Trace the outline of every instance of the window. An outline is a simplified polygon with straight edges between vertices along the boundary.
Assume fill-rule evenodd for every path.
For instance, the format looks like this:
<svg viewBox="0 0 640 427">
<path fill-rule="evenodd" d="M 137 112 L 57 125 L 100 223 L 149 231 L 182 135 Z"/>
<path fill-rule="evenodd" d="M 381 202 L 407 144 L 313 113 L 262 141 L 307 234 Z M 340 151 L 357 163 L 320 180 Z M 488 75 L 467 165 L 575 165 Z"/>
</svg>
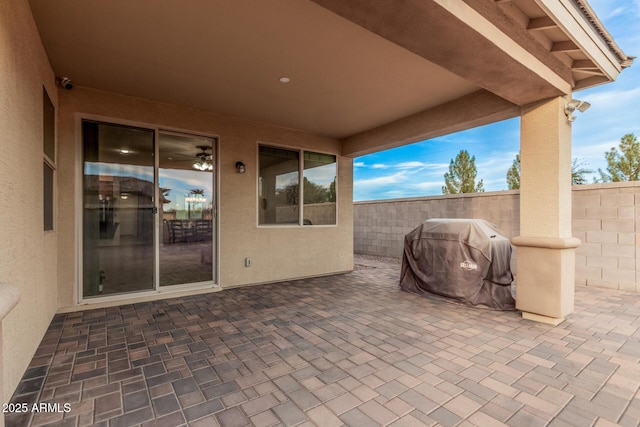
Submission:
<svg viewBox="0 0 640 427">
<path fill-rule="evenodd" d="M 50 231 L 54 229 L 54 190 L 55 168 L 55 109 L 44 87 L 43 88 L 43 215 L 44 219 L 43 221 L 44 231 Z"/>
<path fill-rule="evenodd" d="M 336 225 L 336 156 L 310 152 L 304 152 L 303 190 L 304 198 L 304 224 L 309 225 Z"/>
<path fill-rule="evenodd" d="M 336 225 L 336 156 L 332 155 L 311 152 L 290 150 L 265 146 L 259 146 L 259 180 L 258 185 L 259 225 L 293 224 L 314 225 Z M 298 185 L 303 182 L 302 188 Z"/>
</svg>

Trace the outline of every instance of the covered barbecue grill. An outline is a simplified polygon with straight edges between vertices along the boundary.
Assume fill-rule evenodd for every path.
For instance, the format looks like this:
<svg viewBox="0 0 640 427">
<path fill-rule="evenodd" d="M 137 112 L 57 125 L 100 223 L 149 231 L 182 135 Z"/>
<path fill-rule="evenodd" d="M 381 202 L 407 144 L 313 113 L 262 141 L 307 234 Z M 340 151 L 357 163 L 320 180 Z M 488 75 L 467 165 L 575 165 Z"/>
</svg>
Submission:
<svg viewBox="0 0 640 427">
<path fill-rule="evenodd" d="M 473 306 L 484 306 L 498 310 L 515 310 L 515 301 L 511 293 L 513 278 L 510 266 L 512 248 L 509 239 L 501 235 L 495 226 L 484 220 L 474 219 L 429 219 L 405 236 L 404 251 L 400 282 L 400 288 L 405 291 L 428 296 L 434 296 Z"/>
</svg>

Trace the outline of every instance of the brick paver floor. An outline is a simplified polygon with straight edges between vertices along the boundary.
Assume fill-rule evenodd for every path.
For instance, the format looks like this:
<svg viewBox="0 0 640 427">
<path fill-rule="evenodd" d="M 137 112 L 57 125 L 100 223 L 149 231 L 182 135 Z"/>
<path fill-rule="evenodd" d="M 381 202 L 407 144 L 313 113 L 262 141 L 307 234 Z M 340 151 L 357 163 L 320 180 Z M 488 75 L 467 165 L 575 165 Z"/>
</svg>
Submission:
<svg viewBox="0 0 640 427">
<path fill-rule="evenodd" d="M 229 290 L 207 295 L 173 299 L 56 315 L 11 402 L 49 404 L 45 411 L 6 415 L 6 425 L 197 426 L 272 426 L 276 425 L 363 426 L 501 426 L 637 426 L 640 421 L 640 295 L 593 288 L 577 288 L 575 313 L 557 328 L 520 319 L 518 312 L 499 312 L 465 307 L 404 293 L 397 288 L 399 264 L 366 261 L 352 273 Z"/>
</svg>

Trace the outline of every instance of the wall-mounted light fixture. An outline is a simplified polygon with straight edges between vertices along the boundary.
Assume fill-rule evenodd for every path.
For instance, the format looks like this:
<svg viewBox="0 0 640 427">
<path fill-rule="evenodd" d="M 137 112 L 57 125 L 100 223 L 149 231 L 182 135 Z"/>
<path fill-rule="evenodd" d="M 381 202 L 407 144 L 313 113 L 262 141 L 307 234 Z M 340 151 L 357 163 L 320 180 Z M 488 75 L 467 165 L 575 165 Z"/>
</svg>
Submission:
<svg viewBox="0 0 640 427">
<path fill-rule="evenodd" d="M 245 173 L 246 169 L 245 165 L 242 161 L 238 161 L 235 165 L 236 167 L 236 171 L 238 174 L 242 174 Z"/>
<path fill-rule="evenodd" d="M 576 110 L 581 111 L 579 112 L 584 112 L 590 107 L 590 103 L 574 99 L 571 99 L 565 106 L 564 110 L 567 117 L 567 121 L 570 123 L 574 122 L 576 118 L 572 113 Z"/>
</svg>

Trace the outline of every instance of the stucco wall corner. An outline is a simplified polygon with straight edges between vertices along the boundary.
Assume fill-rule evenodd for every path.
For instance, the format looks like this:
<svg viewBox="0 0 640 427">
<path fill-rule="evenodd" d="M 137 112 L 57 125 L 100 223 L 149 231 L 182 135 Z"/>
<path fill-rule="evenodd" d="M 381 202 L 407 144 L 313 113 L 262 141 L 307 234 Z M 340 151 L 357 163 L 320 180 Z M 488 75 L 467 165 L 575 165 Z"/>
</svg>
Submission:
<svg viewBox="0 0 640 427">
<path fill-rule="evenodd" d="M 0 193 L 2 202 L 0 206 L 0 282 L 9 282 L 23 295 L 21 301 L 2 322 L 2 347 L 2 384 L 4 398 L 10 397 L 28 365 L 57 308 L 57 230 L 43 232 L 43 85 L 55 108 L 58 102 L 54 77 L 27 0 L 0 2 L 0 95 L 0 152 Z"/>
</svg>

